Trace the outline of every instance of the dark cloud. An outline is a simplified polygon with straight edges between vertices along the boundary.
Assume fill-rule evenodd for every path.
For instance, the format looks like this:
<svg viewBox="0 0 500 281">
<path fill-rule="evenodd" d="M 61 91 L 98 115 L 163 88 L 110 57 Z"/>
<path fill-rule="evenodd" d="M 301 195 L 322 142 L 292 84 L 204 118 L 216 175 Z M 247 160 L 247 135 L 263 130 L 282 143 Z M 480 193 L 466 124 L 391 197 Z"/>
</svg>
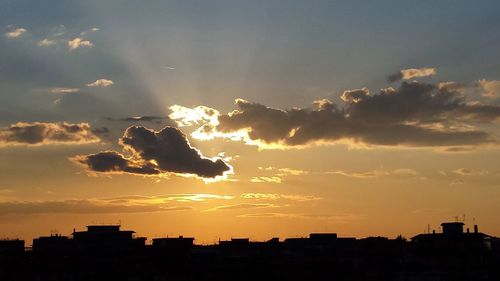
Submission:
<svg viewBox="0 0 500 281">
<path fill-rule="evenodd" d="M 239 109 L 229 113 L 218 116 L 218 125 L 206 124 L 197 131 L 198 134 L 229 137 L 236 132 L 246 131 L 250 142 L 255 141 L 262 144 L 276 144 L 284 146 L 302 146 L 317 142 L 332 142 L 345 140 L 374 145 L 423 147 L 421 146 L 462 146 L 492 143 L 496 142 L 491 134 L 477 126 L 497 120 L 500 116 L 500 106 L 468 102 L 460 92 L 449 87 L 445 87 L 413 81 L 414 82 L 403 82 L 398 89 L 388 88 L 382 90 L 377 94 L 371 95 L 366 88 L 344 92 L 341 98 L 346 103 L 341 108 L 328 99 L 315 102 L 316 109 L 295 108 L 286 110 L 272 108 L 240 99 L 235 101 Z"/>
<path fill-rule="evenodd" d="M 145 174 L 147 175 L 158 174 L 161 172 L 157 169 L 156 169 L 152 163 L 146 163 L 143 161 L 138 161 L 131 158 L 126 158 L 121 154 L 114 151 L 105 151 L 94 154 L 82 156 L 78 156 L 74 159 L 78 162 L 87 166 L 91 171 L 100 172 L 122 172 L 138 174 Z"/>
<path fill-rule="evenodd" d="M 62 123 L 47 123 L 37 122 L 31 123 L 19 122 L 8 127 L 0 129 L 0 146 L 19 145 L 33 145 L 56 144 L 84 144 L 97 142 L 100 140 L 92 129 L 89 124 L 85 123 L 72 124 L 64 122 Z"/>
<path fill-rule="evenodd" d="M 218 176 L 223 176 L 231 171 L 231 167 L 220 158 L 210 159 L 201 155 L 200 151 L 191 146 L 185 135 L 178 129 L 171 127 L 166 127 L 157 132 L 140 126 L 130 126 L 125 132 L 119 143 L 124 147 L 124 150 L 131 153 L 132 157 L 126 157 L 119 153 L 114 151 L 106 151 L 95 154 L 77 156 L 72 159 L 77 162 L 84 165 L 91 171 L 104 173 L 109 172 L 122 172 L 136 174 L 155 175 L 165 173 L 192 174 L 204 178 L 214 178 Z"/>
<path fill-rule="evenodd" d="M 388 82 L 396 82 L 402 79 L 403 79 L 403 74 L 399 71 L 397 72 L 392 74 L 388 76 L 387 77 Z"/>
<path fill-rule="evenodd" d="M 107 127 L 98 127 L 100 128 L 96 128 L 92 129 L 92 132 L 97 135 L 106 135 L 110 133 L 110 129 Z"/>
<path fill-rule="evenodd" d="M 106 120 L 111 121 L 115 121 L 134 122 L 150 122 L 158 124 L 160 124 L 164 122 L 169 120 L 169 118 L 164 116 L 135 116 L 133 117 L 116 118 L 108 117 L 104 119 Z"/>
</svg>

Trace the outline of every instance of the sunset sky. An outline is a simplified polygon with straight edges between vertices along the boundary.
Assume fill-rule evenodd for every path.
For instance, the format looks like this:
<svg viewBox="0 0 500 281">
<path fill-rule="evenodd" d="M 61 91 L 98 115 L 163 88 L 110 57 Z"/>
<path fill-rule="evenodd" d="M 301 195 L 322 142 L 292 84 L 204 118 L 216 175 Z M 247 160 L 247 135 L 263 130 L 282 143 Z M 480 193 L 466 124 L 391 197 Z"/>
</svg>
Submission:
<svg viewBox="0 0 500 281">
<path fill-rule="evenodd" d="M 220 238 L 248 237 L 254 240 L 305 236 L 312 232 L 335 232 L 342 236 L 411 236 L 436 228 L 444 221 L 464 220 L 470 228 L 474 219 L 483 233 L 499 236 L 500 192 L 500 3 L 496 1 L 131 1 L 0 0 L 0 238 L 22 238 L 30 244 L 33 237 L 55 233 L 67 235 L 90 224 L 118 224 L 148 238 L 180 235 L 197 237 L 196 243 L 212 243 Z"/>
</svg>

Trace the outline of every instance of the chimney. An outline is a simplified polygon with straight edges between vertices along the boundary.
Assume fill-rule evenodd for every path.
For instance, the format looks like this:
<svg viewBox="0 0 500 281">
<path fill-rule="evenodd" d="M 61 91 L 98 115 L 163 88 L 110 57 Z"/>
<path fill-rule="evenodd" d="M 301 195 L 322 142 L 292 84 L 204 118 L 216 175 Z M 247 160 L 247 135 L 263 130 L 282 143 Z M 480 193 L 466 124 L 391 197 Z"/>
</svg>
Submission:
<svg viewBox="0 0 500 281">
<path fill-rule="evenodd" d="M 474 225 L 474 233 L 476 233 L 477 235 L 478 231 L 478 226 L 476 225 Z"/>
</svg>

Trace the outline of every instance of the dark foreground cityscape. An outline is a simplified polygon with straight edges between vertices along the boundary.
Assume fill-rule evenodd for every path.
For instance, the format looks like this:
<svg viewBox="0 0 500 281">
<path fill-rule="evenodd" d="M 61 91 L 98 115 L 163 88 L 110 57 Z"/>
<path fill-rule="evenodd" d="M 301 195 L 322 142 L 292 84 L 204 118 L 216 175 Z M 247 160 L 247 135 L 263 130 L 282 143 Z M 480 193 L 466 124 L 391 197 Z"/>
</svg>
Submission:
<svg viewBox="0 0 500 281">
<path fill-rule="evenodd" d="M 244 238 L 233 239 L 212 245 L 194 245 L 194 237 L 154 238 L 151 245 L 146 245 L 146 237 L 134 237 L 134 231 L 120 230 L 120 225 L 87 225 L 87 231 L 74 231 L 71 238 L 59 235 L 44 236 L 34 239 L 32 247 L 27 248 L 24 240 L 0 240 L 0 280 L 139 280 L 306 280 L 500 280 L 500 239 L 480 232 L 476 224 L 471 231 L 461 222 L 441 223 L 442 231 L 438 233 L 434 231 L 417 235 L 408 240 L 402 237 L 391 239 L 383 237 L 371 237 L 360 239 L 339 237 L 334 233 L 312 233 L 308 238 L 288 238 L 284 240 L 276 238 L 263 242 L 254 242 Z"/>
</svg>

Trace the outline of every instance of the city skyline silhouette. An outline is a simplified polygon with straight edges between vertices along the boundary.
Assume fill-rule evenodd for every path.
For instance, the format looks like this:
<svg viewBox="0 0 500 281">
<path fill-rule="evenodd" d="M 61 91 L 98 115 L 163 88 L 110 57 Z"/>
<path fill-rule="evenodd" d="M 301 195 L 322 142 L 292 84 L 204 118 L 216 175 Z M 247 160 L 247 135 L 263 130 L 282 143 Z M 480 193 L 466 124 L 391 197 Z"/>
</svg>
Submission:
<svg viewBox="0 0 500 281">
<path fill-rule="evenodd" d="M 500 71 L 499 0 L 400 1 L 276 0 L 165 0 L 161 1 L 105 0 L 0 0 L 0 241 L 5 247 L 3 273 L 10 272 L 9 279 L 40 280 L 226 280 L 283 279 L 326 280 L 498 280 L 496 242 L 500 234 Z"/>
</svg>

